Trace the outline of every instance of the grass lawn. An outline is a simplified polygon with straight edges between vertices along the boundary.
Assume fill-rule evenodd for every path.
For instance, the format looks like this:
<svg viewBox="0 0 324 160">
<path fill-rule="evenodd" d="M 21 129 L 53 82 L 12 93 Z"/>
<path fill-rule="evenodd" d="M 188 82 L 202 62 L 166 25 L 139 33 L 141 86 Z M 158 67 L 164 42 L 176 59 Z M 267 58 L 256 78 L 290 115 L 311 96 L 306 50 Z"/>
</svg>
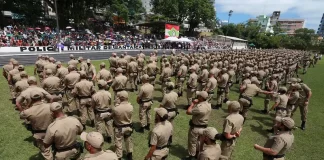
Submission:
<svg viewBox="0 0 324 160">
<path fill-rule="evenodd" d="M 323 94 L 324 87 L 323 82 L 324 76 L 324 59 L 316 65 L 316 68 L 310 68 L 305 76 L 302 76 L 303 80 L 312 89 L 313 95 L 310 102 L 307 126 L 305 131 L 298 129 L 294 131 L 295 141 L 292 148 L 287 155 L 285 159 L 292 160 L 320 160 L 323 156 L 324 141 L 322 137 L 324 134 L 324 123 L 321 123 L 324 114 L 323 101 L 324 103 Z M 25 129 L 19 117 L 18 112 L 14 110 L 14 107 L 9 100 L 9 88 L 3 76 L 0 80 L 1 89 L 0 87 L 0 145 L 0 160 L 34 160 L 43 159 L 37 148 L 33 146 L 32 141 L 31 133 Z M 241 137 L 238 139 L 233 156 L 233 160 L 258 160 L 262 159 L 262 153 L 253 149 L 255 143 L 262 145 L 264 144 L 269 134 L 265 130 L 271 127 L 273 123 L 272 116 L 259 114 L 258 110 L 263 109 L 263 99 L 264 95 L 260 95 L 254 98 L 254 104 L 249 112 L 248 119 L 244 125 Z M 180 115 L 174 120 L 175 128 L 173 144 L 170 149 L 169 160 L 177 160 L 187 155 L 187 134 L 189 126 L 188 123 L 191 116 L 186 115 L 185 110 L 180 109 Z M 148 142 L 149 132 L 145 130 L 145 134 L 133 133 L 134 153 L 133 151 L 134 160 L 143 160 L 148 151 Z M 209 122 L 209 126 L 213 126 L 221 133 L 224 117 L 228 114 L 223 104 L 223 109 L 219 110 L 213 110 Z M 133 121 L 137 130 L 139 121 L 138 110 L 139 106 L 136 102 L 136 93 L 130 93 L 130 97 L 129 101 L 134 105 L 134 109 Z M 161 98 L 161 94 L 160 85 L 155 85 L 156 90 L 154 94 L 155 96 L 153 107 L 160 106 L 157 100 Z M 234 85 L 230 95 L 230 100 L 238 100 L 238 86 Z M 186 96 L 184 91 L 184 96 L 178 99 L 178 107 L 181 108 L 186 104 Z M 301 124 L 299 110 L 294 118 L 297 126 Z M 25 68 L 31 76 L 33 72 L 33 66 L 29 66 Z M 101 61 L 93 61 L 98 70 Z M 111 144 L 105 144 L 104 149 L 113 148 Z M 94 130 L 93 128 L 87 127 L 87 131 Z M 152 115 L 152 124 L 154 119 Z"/>
</svg>

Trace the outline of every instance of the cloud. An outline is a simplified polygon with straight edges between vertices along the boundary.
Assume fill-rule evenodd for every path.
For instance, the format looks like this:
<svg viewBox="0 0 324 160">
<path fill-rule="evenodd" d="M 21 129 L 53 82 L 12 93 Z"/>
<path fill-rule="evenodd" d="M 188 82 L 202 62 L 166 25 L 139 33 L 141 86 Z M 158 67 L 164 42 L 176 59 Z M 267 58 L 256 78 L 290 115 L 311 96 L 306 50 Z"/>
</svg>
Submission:
<svg viewBox="0 0 324 160">
<path fill-rule="evenodd" d="M 253 17 L 264 14 L 268 15 L 275 11 L 281 11 L 281 13 L 292 13 L 297 15 L 300 17 L 290 17 L 293 18 L 301 18 L 306 20 L 306 26 L 317 30 L 319 24 L 321 19 L 324 12 L 323 8 L 324 4 L 324 0 L 271 0 L 273 1 L 267 0 L 216 0 L 217 11 L 223 12 L 227 12 L 230 10 L 234 10 L 234 13 L 251 15 Z"/>
</svg>

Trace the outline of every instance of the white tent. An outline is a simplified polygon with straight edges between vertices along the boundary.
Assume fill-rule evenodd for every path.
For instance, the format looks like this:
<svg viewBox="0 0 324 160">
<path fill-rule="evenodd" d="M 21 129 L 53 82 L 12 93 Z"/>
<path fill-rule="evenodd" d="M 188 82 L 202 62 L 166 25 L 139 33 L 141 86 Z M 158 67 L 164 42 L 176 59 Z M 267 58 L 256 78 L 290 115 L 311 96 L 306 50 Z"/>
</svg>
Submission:
<svg viewBox="0 0 324 160">
<path fill-rule="evenodd" d="M 179 39 L 179 41 L 184 42 L 191 42 L 193 41 L 187 38 L 182 37 L 182 38 Z"/>
<path fill-rule="evenodd" d="M 168 37 L 168 38 L 161 40 L 164 41 L 168 41 L 175 42 L 179 41 L 179 39 L 175 37 Z"/>
</svg>

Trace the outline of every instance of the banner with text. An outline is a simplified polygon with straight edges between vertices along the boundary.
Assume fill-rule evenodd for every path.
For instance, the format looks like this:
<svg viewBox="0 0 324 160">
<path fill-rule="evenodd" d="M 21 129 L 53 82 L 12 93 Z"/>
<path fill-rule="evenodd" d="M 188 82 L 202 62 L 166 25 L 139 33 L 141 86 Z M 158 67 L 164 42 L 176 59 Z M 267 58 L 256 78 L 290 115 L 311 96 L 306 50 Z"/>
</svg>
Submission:
<svg viewBox="0 0 324 160">
<path fill-rule="evenodd" d="M 165 38 L 172 37 L 177 37 L 178 39 L 179 35 L 180 27 L 179 25 L 165 24 Z"/>
</svg>

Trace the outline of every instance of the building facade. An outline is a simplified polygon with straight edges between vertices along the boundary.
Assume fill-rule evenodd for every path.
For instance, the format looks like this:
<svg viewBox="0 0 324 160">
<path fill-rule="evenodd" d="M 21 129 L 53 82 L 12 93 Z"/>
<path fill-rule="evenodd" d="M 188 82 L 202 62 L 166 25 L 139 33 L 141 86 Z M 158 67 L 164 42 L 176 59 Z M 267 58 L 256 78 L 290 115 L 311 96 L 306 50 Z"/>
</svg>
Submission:
<svg viewBox="0 0 324 160">
<path fill-rule="evenodd" d="M 323 14 L 318 28 L 317 33 L 319 36 L 324 37 L 324 12 Z"/>
</svg>

